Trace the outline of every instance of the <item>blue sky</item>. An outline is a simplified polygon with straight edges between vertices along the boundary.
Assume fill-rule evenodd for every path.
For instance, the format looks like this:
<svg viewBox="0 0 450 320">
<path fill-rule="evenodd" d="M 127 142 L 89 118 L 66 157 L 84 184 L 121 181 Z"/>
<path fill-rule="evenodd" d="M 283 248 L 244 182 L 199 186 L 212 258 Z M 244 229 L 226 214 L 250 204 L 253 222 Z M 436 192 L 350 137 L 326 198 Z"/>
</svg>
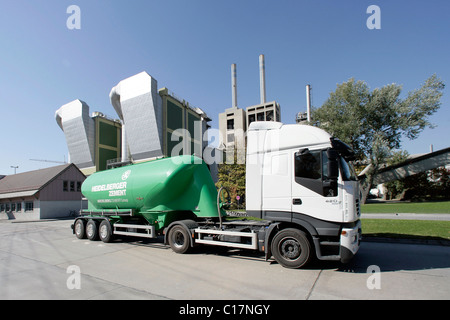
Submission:
<svg viewBox="0 0 450 320">
<path fill-rule="evenodd" d="M 450 71 L 450 2 L 443 0 L 426 1 L 334 0 L 327 1 L 185 0 L 144 1 L 107 0 L 0 0 L 0 115 L 1 123 L 0 174 L 10 174 L 15 171 L 9 166 L 19 166 L 18 173 L 55 164 L 32 161 L 28 159 L 45 159 L 63 161 L 67 151 L 64 135 L 56 123 L 54 113 L 61 106 L 75 99 L 85 100 L 92 110 L 116 117 L 108 96 L 111 88 L 121 80 L 145 70 L 157 80 L 159 88 L 167 87 L 177 95 L 204 110 L 213 119 L 211 126 L 218 128 L 218 114 L 231 106 L 230 64 L 237 63 L 238 105 L 242 108 L 259 103 L 259 54 L 265 54 L 267 101 L 274 100 L 280 103 L 283 123 L 294 123 L 296 112 L 305 111 L 305 84 L 312 84 L 313 106 L 320 107 L 337 85 L 353 77 L 367 82 L 371 89 L 392 83 L 403 84 L 403 97 L 435 73 L 446 83 L 441 109 L 430 119 L 438 128 L 425 130 L 415 141 L 404 141 L 402 147 L 412 154 L 428 152 L 430 143 L 437 150 L 449 147 L 450 119 L 449 99 Z M 66 27 L 67 9 L 73 3 L 81 8 L 81 30 L 70 30 Z M 366 27 L 367 7 L 373 4 L 381 8 L 381 30 L 370 30 Z"/>
</svg>

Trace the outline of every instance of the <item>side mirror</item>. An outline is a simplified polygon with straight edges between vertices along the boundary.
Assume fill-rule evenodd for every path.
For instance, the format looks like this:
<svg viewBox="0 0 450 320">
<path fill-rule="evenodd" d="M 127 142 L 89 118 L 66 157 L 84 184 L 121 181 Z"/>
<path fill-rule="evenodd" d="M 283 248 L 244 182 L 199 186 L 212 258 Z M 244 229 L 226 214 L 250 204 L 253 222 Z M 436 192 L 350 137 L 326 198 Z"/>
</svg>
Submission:
<svg viewBox="0 0 450 320">
<path fill-rule="evenodd" d="M 334 180 L 338 178 L 339 174 L 339 169 L 338 162 L 336 158 L 333 159 L 329 158 L 328 165 L 327 175 L 328 179 L 332 179 Z"/>
<path fill-rule="evenodd" d="M 338 178 L 339 174 L 338 156 L 338 152 L 334 149 L 333 148 L 329 148 L 326 152 L 327 152 L 328 164 L 327 175 L 328 179 L 336 180 Z"/>
<path fill-rule="evenodd" d="M 336 160 L 338 158 L 338 154 L 336 150 L 330 148 L 328 149 L 327 150 L 327 155 L 328 159 L 332 160 Z"/>
</svg>

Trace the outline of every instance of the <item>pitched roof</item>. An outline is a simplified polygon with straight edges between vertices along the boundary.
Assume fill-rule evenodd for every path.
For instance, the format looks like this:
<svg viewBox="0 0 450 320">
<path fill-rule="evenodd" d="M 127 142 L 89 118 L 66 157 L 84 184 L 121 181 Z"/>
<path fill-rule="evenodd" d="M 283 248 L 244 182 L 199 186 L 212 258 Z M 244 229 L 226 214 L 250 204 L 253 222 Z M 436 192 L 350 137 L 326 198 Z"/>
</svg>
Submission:
<svg viewBox="0 0 450 320">
<path fill-rule="evenodd" d="M 44 187 L 59 175 L 70 167 L 76 165 L 72 164 L 66 164 L 32 171 L 5 176 L 4 178 L 0 180 L 0 194 L 10 193 L 14 193 L 35 190 L 36 192 L 40 190 Z"/>
</svg>

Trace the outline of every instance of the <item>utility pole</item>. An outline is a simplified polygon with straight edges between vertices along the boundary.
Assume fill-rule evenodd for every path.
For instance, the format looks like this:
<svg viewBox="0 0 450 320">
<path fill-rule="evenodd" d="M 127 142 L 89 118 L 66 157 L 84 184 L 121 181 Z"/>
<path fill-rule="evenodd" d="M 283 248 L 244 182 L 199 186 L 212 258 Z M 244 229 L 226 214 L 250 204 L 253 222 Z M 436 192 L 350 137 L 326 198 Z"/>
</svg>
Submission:
<svg viewBox="0 0 450 320">
<path fill-rule="evenodd" d="M 14 174 L 16 174 L 16 169 L 20 167 L 18 166 L 9 166 L 14 169 Z"/>
</svg>

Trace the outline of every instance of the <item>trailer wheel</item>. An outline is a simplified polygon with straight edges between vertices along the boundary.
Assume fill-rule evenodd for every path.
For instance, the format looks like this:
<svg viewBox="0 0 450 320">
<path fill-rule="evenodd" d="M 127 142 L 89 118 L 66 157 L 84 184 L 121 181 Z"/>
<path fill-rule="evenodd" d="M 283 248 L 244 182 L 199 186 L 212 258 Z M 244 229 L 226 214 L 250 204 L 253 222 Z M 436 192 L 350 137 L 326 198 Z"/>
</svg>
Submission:
<svg viewBox="0 0 450 320">
<path fill-rule="evenodd" d="M 92 241 L 98 240 L 99 234 L 98 225 L 96 221 L 91 219 L 92 220 L 89 220 L 86 226 L 86 234 L 88 239 Z"/>
<path fill-rule="evenodd" d="M 84 220 L 82 219 L 77 219 L 74 226 L 74 230 L 75 234 L 78 239 L 85 239 L 86 237 L 86 224 Z"/>
<path fill-rule="evenodd" d="M 176 225 L 169 230 L 168 239 L 169 244 L 172 250 L 177 253 L 183 254 L 188 252 L 190 248 L 190 236 L 188 232 L 184 227 L 180 225 Z"/>
<path fill-rule="evenodd" d="M 100 223 L 99 230 L 99 237 L 103 242 L 107 243 L 112 241 L 113 237 L 111 225 L 109 221 L 105 219 Z"/>
<path fill-rule="evenodd" d="M 284 229 L 278 232 L 273 239 L 271 247 L 272 254 L 277 262 L 283 266 L 289 268 L 299 268 L 305 265 L 310 259 L 311 245 L 305 233 L 297 229 L 289 228 L 288 229 Z"/>
</svg>

